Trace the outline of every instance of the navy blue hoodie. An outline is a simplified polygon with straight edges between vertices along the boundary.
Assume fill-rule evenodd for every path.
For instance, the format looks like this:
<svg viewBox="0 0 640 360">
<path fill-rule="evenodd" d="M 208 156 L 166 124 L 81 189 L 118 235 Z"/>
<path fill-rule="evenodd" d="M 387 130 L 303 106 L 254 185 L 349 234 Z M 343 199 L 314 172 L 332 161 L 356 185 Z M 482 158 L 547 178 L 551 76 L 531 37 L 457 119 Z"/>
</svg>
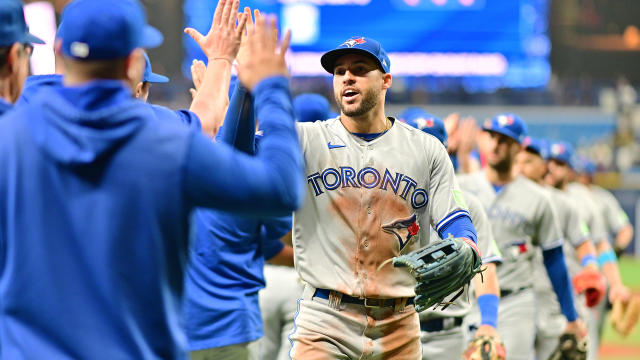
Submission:
<svg viewBox="0 0 640 360">
<path fill-rule="evenodd" d="M 194 207 L 211 207 L 251 216 L 284 215 L 299 207 L 302 200 L 304 181 L 287 80 L 279 76 L 261 82 L 255 89 L 256 109 L 264 127 L 271 130 L 261 143 L 261 152 L 254 157 L 235 151 L 226 145 L 214 143 L 192 128 L 164 119 L 148 105 L 132 99 L 130 91 L 121 82 L 104 80 L 70 88 L 61 87 L 43 88 L 28 105 L 17 107 L 0 120 L 0 338 L 3 358 L 154 359 L 186 359 L 186 344 L 180 307 L 182 301 L 184 269 L 187 256 L 190 214 Z"/>
</svg>

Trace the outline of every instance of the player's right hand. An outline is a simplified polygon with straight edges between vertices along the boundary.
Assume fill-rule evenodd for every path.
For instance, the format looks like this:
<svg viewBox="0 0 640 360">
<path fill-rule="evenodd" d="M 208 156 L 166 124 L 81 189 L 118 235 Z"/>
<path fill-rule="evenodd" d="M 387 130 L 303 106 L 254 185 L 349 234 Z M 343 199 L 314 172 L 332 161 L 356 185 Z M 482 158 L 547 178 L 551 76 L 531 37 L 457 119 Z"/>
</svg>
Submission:
<svg viewBox="0 0 640 360">
<path fill-rule="evenodd" d="M 578 339 L 582 339 L 586 337 L 587 335 L 587 330 L 586 326 L 583 321 L 579 318 L 572 322 L 568 322 L 565 329 L 565 333 L 570 333 L 576 335 Z"/>
<path fill-rule="evenodd" d="M 239 0 L 220 0 L 215 11 L 211 27 L 207 35 L 203 35 L 193 28 L 186 28 L 185 32 L 195 40 L 201 48 L 209 61 L 222 60 L 228 61 L 231 66 L 236 57 L 240 46 L 242 34 L 246 20 L 245 14 L 238 14 Z M 236 19 L 238 19 L 238 23 L 236 27 Z"/>
<path fill-rule="evenodd" d="M 247 28 L 246 44 L 247 50 L 251 55 L 243 62 L 238 64 L 238 76 L 240 81 L 245 88 L 252 90 L 262 80 L 268 77 L 275 76 L 286 76 L 288 72 L 285 60 L 285 55 L 289 45 L 291 35 L 290 31 L 287 31 L 281 45 L 279 47 L 277 37 L 273 36 L 276 31 L 276 20 L 274 16 L 262 16 L 258 10 L 254 10 L 255 25 Z"/>
</svg>

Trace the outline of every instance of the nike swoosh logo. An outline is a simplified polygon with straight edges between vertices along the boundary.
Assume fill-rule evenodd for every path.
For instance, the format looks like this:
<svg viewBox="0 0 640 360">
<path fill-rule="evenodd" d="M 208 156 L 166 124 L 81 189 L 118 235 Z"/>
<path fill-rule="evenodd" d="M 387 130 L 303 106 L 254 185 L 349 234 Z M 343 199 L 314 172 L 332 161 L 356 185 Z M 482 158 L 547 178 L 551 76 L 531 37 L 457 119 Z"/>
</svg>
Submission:
<svg viewBox="0 0 640 360">
<path fill-rule="evenodd" d="M 328 142 L 328 147 L 329 149 L 333 149 L 337 148 L 346 147 L 346 145 L 332 145 L 331 142 Z"/>
</svg>

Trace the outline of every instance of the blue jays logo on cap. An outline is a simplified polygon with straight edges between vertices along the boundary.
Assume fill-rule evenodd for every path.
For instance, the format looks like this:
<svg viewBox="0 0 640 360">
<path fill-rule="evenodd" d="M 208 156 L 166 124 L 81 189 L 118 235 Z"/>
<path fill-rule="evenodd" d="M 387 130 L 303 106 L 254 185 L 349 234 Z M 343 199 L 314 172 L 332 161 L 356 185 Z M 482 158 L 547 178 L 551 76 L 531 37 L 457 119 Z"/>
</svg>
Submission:
<svg viewBox="0 0 640 360">
<path fill-rule="evenodd" d="M 348 54 L 361 54 L 369 57 L 376 61 L 384 73 L 390 73 L 390 60 L 379 42 L 371 38 L 360 36 L 352 37 L 342 43 L 336 48 L 325 53 L 321 58 L 321 64 L 326 71 L 330 73 L 333 73 L 334 66 L 337 59 L 342 56 Z"/>
<path fill-rule="evenodd" d="M 448 138 L 444 123 L 442 120 L 418 107 L 409 107 L 404 112 L 399 115 L 399 119 L 409 125 L 435 137 L 446 147 Z"/>
<path fill-rule="evenodd" d="M 573 148 L 569 143 L 563 142 L 553 142 L 549 147 L 549 158 L 562 162 L 568 165 L 573 168 L 575 164 L 574 163 Z"/>
<path fill-rule="evenodd" d="M 487 119 L 483 124 L 483 130 L 498 133 L 506 136 L 514 140 L 519 143 L 523 142 L 527 134 L 526 124 L 517 115 L 509 113 L 497 115 L 490 120 Z"/>
<path fill-rule="evenodd" d="M 341 46 L 353 47 L 358 44 L 363 44 L 367 41 L 362 37 L 358 37 L 360 38 L 350 39 L 344 42 Z"/>
</svg>

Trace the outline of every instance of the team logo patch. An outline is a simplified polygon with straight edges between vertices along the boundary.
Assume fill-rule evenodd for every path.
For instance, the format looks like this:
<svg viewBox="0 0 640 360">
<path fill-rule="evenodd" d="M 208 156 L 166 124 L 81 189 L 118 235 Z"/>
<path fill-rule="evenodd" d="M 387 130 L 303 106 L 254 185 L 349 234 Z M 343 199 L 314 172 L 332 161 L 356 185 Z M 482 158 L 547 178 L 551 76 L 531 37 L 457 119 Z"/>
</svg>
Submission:
<svg viewBox="0 0 640 360">
<path fill-rule="evenodd" d="M 418 127 L 418 129 L 431 128 L 433 128 L 434 124 L 434 122 L 433 118 L 423 119 L 425 118 L 419 118 L 415 120 Z"/>
<path fill-rule="evenodd" d="M 400 246 L 400 252 L 407 245 L 414 236 L 418 234 L 420 228 L 416 220 L 417 218 L 416 214 L 414 214 L 407 218 L 396 220 L 382 226 L 383 231 L 394 235 L 398 241 Z"/>
<path fill-rule="evenodd" d="M 553 144 L 551 147 L 551 153 L 554 155 L 559 155 L 565 152 L 565 147 L 561 144 Z"/>
<path fill-rule="evenodd" d="M 511 125 L 514 123 L 514 119 L 513 116 L 507 115 L 501 115 L 497 117 L 498 124 L 502 127 L 506 126 Z"/>
<path fill-rule="evenodd" d="M 358 38 L 356 38 L 350 39 L 344 42 L 341 46 L 346 46 L 350 48 L 353 47 L 358 44 L 362 44 L 366 43 L 365 39 L 362 37 Z"/>
</svg>

